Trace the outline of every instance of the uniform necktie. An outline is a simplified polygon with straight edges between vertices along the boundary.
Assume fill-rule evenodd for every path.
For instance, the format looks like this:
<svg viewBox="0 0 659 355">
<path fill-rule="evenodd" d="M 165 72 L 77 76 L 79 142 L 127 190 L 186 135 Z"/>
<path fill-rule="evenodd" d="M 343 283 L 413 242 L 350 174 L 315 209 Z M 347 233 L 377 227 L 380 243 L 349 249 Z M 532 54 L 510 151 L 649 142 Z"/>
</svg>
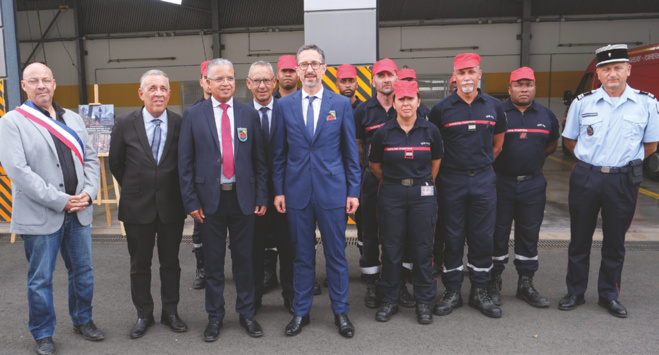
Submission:
<svg viewBox="0 0 659 355">
<path fill-rule="evenodd" d="M 161 130 L 160 125 L 162 121 L 161 120 L 156 118 L 151 121 L 155 126 L 155 128 L 152 139 L 151 148 L 156 163 L 158 163 L 158 156 L 161 139 Z"/>
<path fill-rule="evenodd" d="M 223 110 L 221 118 L 222 146 L 222 156 L 223 174 L 228 178 L 233 177 L 234 173 L 234 161 L 230 119 L 229 120 L 228 112 L 229 104 L 219 104 L 220 108 Z"/>
<path fill-rule="evenodd" d="M 313 141 L 314 131 L 314 116 L 313 101 L 317 98 L 314 96 L 308 96 L 308 102 L 309 100 L 307 111 L 307 120 L 306 124 L 307 130 L 309 136 Z"/>
<path fill-rule="evenodd" d="M 268 112 L 269 108 L 267 107 L 262 107 L 260 108 L 261 120 L 261 126 L 265 143 L 269 142 L 270 134 L 270 128 L 268 116 Z"/>
</svg>

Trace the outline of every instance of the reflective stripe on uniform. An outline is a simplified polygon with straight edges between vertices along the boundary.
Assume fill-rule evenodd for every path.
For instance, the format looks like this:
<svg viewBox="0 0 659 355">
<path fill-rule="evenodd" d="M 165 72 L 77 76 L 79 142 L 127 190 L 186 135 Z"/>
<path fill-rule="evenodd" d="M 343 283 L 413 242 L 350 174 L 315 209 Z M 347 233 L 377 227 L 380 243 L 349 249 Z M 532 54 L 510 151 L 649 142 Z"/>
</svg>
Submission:
<svg viewBox="0 0 659 355">
<path fill-rule="evenodd" d="M 363 267 L 361 268 L 361 272 L 364 274 L 370 275 L 377 274 L 380 272 L 380 266 L 374 266 L 372 267 Z"/>
<path fill-rule="evenodd" d="M 500 261 L 507 260 L 509 256 L 508 255 L 505 255 L 501 256 L 494 256 L 493 259 L 494 260 Z"/>
<path fill-rule="evenodd" d="M 201 248 L 202 246 L 202 244 L 193 244 L 193 247 L 196 248 Z"/>
<path fill-rule="evenodd" d="M 412 270 L 413 268 L 413 263 L 404 263 L 406 262 L 402 263 L 402 266 L 407 269 Z"/>
<path fill-rule="evenodd" d="M 515 254 L 515 259 L 518 260 L 524 260 L 522 261 L 531 260 L 538 260 L 538 256 L 537 255 L 533 257 L 528 257 L 520 255 Z"/>
<path fill-rule="evenodd" d="M 481 268 L 475 267 L 475 266 L 468 263 L 467 262 L 467 266 L 474 271 L 479 272 L 488 272 L 492 269 L 493 265 L 493 264 L 489 266 L 491 267 L 485 268 Z"/>
<path fill-rule="evenodd" d="M 443 273 L 447 273 L 457 271 L 463 271 L 464 269 L 464 265 L 462 265 L 457 268 L 451 269 L 445 269 L 447 268 L 443 267 Z"/>
<path fill-rule="evenodd" d="M 274 248 L 265 248 L 266 251 L 278 251 L 276 247 Z"/>
</svg>

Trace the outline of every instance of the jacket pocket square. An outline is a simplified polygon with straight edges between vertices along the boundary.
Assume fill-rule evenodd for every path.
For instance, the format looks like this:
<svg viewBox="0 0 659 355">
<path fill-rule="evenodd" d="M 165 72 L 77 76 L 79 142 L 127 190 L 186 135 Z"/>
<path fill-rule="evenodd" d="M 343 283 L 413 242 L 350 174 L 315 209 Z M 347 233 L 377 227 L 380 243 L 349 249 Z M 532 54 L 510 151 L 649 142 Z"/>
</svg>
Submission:
<svg viewBox="0 0 659 355">
<path fill-rule="evenodd" d="M 331 110 L 330 109 L 329 114 L 326 119 L 328 121 L 335 121 L 336 119 L 336 114 L 335 110 Z"/>
</svg>

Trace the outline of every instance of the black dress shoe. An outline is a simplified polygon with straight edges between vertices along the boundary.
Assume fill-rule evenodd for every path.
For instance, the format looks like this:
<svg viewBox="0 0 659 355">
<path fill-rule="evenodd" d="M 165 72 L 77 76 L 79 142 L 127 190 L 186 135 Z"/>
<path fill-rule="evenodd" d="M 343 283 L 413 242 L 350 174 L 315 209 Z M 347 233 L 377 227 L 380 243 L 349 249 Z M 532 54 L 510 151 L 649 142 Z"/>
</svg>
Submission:
<svg viewBox="0 0 659 355">
<path fill-rule="evenodd" d="M 352 338 L 355 333 L 355 328 L 348 318 L 347 314 L 342 313 L 340 314 L 335 314 L 335 324 L 339 329 L 339 334 L 346 338 Z"/>
<path fill-rule="evenodd" d="M 610 314 L 617 317 L 622 318 L 626 318 L 628 315 L 626 308 L 617 300 L 608 300 L 603 298 L 599 298 L 598 304 L 602 307 L 607 309 Z"/>
<path fill-rule="evenodd" d="M 36 340 L 36 350 L 37 354 L 42 355 L 54 355 L 56 352 L 56 350 L 52 337 L 47 337 L 40 339 Z"/>
<path fill-rule="evenodd" d="M 246 318 L 241 315 L 240 314 L 239 319 L 240 325 L 245 328 L 248 335 L 252 337 L 259 337 L 263 336 L 263 332 L 261 327 L 257 321 L 253 318 Z"/>
<path fill-rule="evenodd" d="M 322 290 L 320 284 L 316 281 L 318 280 L 314 279 L 313 290 L 314 296 L 320 295 L 322 292 Z"/>
<path fill-rule="evenodd" d="M 394 303 L 383 303 L 376 313 L 375 316 L 376 321 L 381 322 L 386 322 L 390 320 L 392 316 L 398 312 L 398 304 Z"/>
<path fill-rule="evenodd" d="M 421 304 L 417 303 L 416 308 L 417 322 L 420 324 L 431 324 L 433 321 L 432 315 L 431 306 L 430 304 Z"/>
<path fill-rule="evenodd" d="M 440 316 L 445 316 L 451 313 L 455 309 L 463 306 L 463 301 L 461 295 L 460 290 L 455 290 L 447 289 L 444 293 L 442 299 L 434 306 L 433 313 Z"/>
<path fill-rule="evenodd" d="M 145 335 L 148 328 L 156 323 L 152 315 L 151 315 L 146 318 L 139 318 L 133 327 L 130 334 L 130 339 L 136 339 L 141 337 Z"/>
<path fill-rule="evenodd" d="M 74 332 L 78 334 L 82 334 L 83 338 L 87 340 L 94 341 L 99 341 L 104 339 L 104 332 L 98 329 L 95 325 L 91 319 L 90 321 L 83 325 L 78 326 L 74 326 Z"/>
<path fill-rule="evenodd" d="M 298 335 L 301 331 L 303 326 L 310 324 L 310 317 L 308 314 L 304 316 L 294 316 L 285 329 L 285 335 L 290 336 Z"/>
<path fill-rule="evenodd" d="M 471 289 L 468 303 L 470 307 L 478 309 L 484 315 L 491 318 L 500 318 L 502 314 L 501 308 L 493 303 L 489 297 L 486 288 L 478 288 L 472 287 Z"/>
<path fill-rule="evenodd" d="M 293 298 L 284 298 L 284 308 L 292 315 L 294 315 L 293 300 Z"/>
<path fill-rule="evenodd" d="M 163 315 L 161 319 L 161 324 L 169 326 L 172 331 L 177 332 L 187 332 L 188 328 L 187 324 L 176 314 Z"/>
<path fill-rule="evenodd" d="M 222 326 L 222 322 L 218 321 L 209 321 L 204 331 L 203 336 L 205 341 L 208 342 L 212 342 L 218 339 L 220 334 L 220 329 Z"/>
<path fill-rule="evenodd" d="M 574 309 L 579 305 L 581 305 L 585 303 L 584 295 L 578 295 L 580 296 L 570 294 L 568 293 L 560 300 L 558 305 L 558 309 L 561 310 L 569 311 Z"/>
</svg>

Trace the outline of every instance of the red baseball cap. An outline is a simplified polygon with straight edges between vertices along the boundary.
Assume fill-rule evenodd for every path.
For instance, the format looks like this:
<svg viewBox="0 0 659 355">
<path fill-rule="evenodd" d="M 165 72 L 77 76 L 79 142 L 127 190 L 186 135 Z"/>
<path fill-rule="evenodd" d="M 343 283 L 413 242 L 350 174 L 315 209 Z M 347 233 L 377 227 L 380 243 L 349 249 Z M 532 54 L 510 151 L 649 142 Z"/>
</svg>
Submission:
<svg viewBox="0 0 659 355">
<path fill-rule="evenodd" d="M 472 68 L 480 65 L 481 58 L 478 54 L 474 53 L 464 53 L 457 55 L 454 59 L 454 70 L 459 70 L 467 68 Z"/>
<path fill-rule="evenodd" d="M 415 80 L 417 79 L 416 74 L 414 70 L 409 68 L 403 68 L 398 71 L 398 78 L 402 80 L 403 79 L 410 79 L 410 78 Z"/>
<path fill-rule="evenodd" d="M 456 80 L 454 75 L 452 75 L 452 78 L 451 76 L 449 84 L 454 83 Z"/>
<path fill-rule="evenodd" d="M 201 63 L 200 68 L 201 70 L 201 74 L 203 77 L 207 77 L 207 67 L 210 61 L 211 60 L 204 61 L 206 62 Z"/>
<path fill-rule="evenodd" d="M 512 72 L 510 78 L 510 84 L 514 81 L 522 80 L 525 79 L 535 81 L 534 72 L 531 68 L 527 67 L 522 67 Z"/>
<path fill-rule="evenodd" d="M 384 72 L 397 73 L 398 69 L 394 61 L 388 58 L 386 58 L 379 61 L 375 62 L 372 68 L 372 75 L 376 75 L 381 72 Z"/>
<path fill-rule="evenodd" d="M 287 69 L 295 70 L 297 67 L 296 57 L 293 55 L 284 55 L 279 58 L 277 66 L 278 70 L 282 70 Z"/>
<path fill-rule="evenodd" d="M 336 75 L 337 79 L 346 78 L 351 78 L 355 79 L 357 75 L 356 69 L 353 65 L 349 64 L 344 64 L 340 66 L 339 66 L 337 70 Z"/>
<path fill-rule="evenodd" d="M 399 80 L 394 83 L 394 94 L 396 98 L 409 97 L 416 97 L 419 91 L 418 89 L 418 85 L 416 81 L 411 81 Z"/>
</svg>

